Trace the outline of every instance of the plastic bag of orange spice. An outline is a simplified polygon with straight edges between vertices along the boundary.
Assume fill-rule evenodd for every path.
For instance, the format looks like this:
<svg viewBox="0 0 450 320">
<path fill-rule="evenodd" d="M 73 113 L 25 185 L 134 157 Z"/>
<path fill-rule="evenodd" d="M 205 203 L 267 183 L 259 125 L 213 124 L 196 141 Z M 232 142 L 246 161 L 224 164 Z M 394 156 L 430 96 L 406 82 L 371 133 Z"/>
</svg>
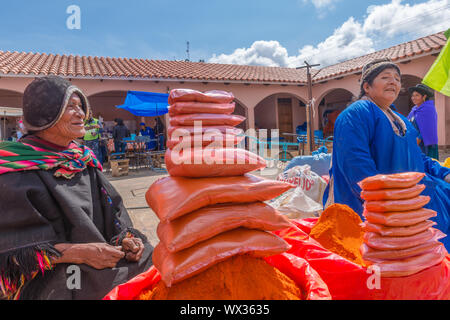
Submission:
<svg viewBox="0 0 450 320">
<path fill-rule="evenodd" d="M 318 274 L 305 260 L 289 254 L 284 253 L 264 258 L 265 259 L 241 256 L 236 256 L 234 260 L 227 260 L 203 273 L 188 279 L 172 287 L 172 292 L 169 292 L 165 286 L 157 269 L 153 266 L 147 271 L 116 287 L 104 297 L 104 300 L 135 300 L 148 298 L 152 295 L 170 295 L 169 299 L 175 296 L 184 300 L 194 299 L 217 299 L 232 300 L 233 296 L 229 289 L 235 288 L 234 298 L 239 293 L 238 299 L 243 300 L 247 298 L 262 298 L 261 287 L 267 295 L 275 299 L 280 299 L 282 294 L 274 292 L 274 289 L 286 291 L 282 295 L 304 300 L 330 300 L 331 297 L 327 286 Z M 234 280 L 240 278 L 242 286 L 231 278 L 224 279 L 216 272 L 219 268 L 226 271 L 239 271 Z M 263 274 L 270 274 L 272 285 L 276 285 L 272 290 L 269 283 L 264 280 Z M 298 290 L 302 293 L 300 297 L 292 297 L 289 293 Z M 219 291 L 213 289 L 222 288 L 227 284 L 228 291 L 223 290 Z M 153 292 L 157 287 L 159 292 Z M 236 260 L 239 260 L 234 268 Z M 208 288 L 208 284 L 214 287 Z M 267 265 L 262 264 L 265 260 Z M 254 268 L 244 268 L 248 266 Z M 297 288 L 293 287 L 294 283 Z"/>
<path fill-rule="evenodd" d="M 323 245 L 310 236 L 311 231 L 319 222 L 319 218 L 309 218 L 301 220 L 291 220 L 301 231 L 291 228 L 272 232 L 282 238 L 292 246 L 287 253 L 307 260 L 313 269 L 317 271 L 328 287 L 333 299 L 356 300 L 410 300 L 443 300 L 450 299 L 450 257 L 448 253 L 442 261 L 438 263 L 442 253 L 434 251 L 433 258 L 437 263 L 419 272 L 403 277 L 378 277 L 374 267 L 361 265 L 328 248 L 325 241 L 322 241 Z M 353 253 L 358 249 L 354 246 L 349 248 L 345 246 L 343 249 Z M 332 246 L 336 246 L 337 240 L 331 240 Z M 422 252 L 435 248 L 435 246 L 425 248 Z M 344 209 L 340 215 L 348 215 Z M 384 270 L 393 267 L 390 265 L 386 265 Z M 337 235 L 332 232 L 328 235 Z M 328 236 L 328 240 L 333 238 Z"/>
</svg>

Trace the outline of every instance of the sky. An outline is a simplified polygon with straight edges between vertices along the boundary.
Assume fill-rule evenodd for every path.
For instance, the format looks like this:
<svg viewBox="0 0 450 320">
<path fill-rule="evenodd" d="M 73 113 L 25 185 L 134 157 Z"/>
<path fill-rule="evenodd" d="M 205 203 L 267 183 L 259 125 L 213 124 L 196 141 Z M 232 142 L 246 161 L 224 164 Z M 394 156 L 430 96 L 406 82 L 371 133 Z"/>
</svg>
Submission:
<svg viewBox="0 0 450 320">
<path fill-rule="evenodd" d="M 2 17 L 0 21 L 0 50 L 95 56 L 139 58 L 161 60 L 184 60 L 188 58 L 187 45 L 189 40 L 189 61 L 203 60 L 207 62 L 265 66 L 294 67 L 301 66 L 306 61 L 324 66 L 330 65 L 450 28 L 450 0 L 277 0 L 126 0 L 44 0 L 38 1 L 16 0 L 2 3 Z M 72 6 L 77 6 L 79 13 L 68 10 Z"/>
</svg>

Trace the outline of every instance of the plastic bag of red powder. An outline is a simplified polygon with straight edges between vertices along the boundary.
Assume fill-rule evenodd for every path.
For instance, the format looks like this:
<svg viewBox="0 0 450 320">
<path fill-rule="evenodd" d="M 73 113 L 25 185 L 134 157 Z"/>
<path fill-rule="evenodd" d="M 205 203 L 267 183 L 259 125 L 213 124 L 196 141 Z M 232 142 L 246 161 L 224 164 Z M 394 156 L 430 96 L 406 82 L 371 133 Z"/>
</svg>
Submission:
<svg viewBox="0 0 450 320">
<path fill-rule="evenodd" d="M 436 211 L 430 209 L 422 208 L 421 209 L 409 211 L 399 212 L 386 212 L 382 213 L 376 212 L 370 212 L 365 209 L 363 213 L 364 217 L 370 222 L 392 227 L 397 227 L 410 226 L 424 221 L 430 218 L 438 216 L 437 215 Z"/>
<path fill-rule="evenodd" d="M 433 238 L 423 244 L 419 245 L 413 247 L 400 250 L 380 250 L 374 249 L 364 244 L 361 247 L 361 253 L 364 261 L 377 262 L 387 260 L 394 260 L 403 259 L 419 255 L 437 248 L 439 246 L 444 245 L 437 240 L 445 236 L 444 234 L 436 234 Z"/>
<path fill-rule="evenodd" d="M 393 189 L 368 190 L 362 190 L 361 194 L 361 198 L 367 201 L 376 200 L 392 200 L 409 199 L 414 198 L 420 195 L 423 190 L 425 189 L 425 185 L 415 185 L 409 188 Z"/>
<path fill-rule="evenodd" d="M 228 147 L 232 147 L 240 143 L 244 140 L 245 136 L 241 136 L 229 134 L 222 135 L 221 133 L 217 135 L 203 134 L 205 135 L 192 136 L 190 135 L 177 138 L 172 138 L 166 142 L 167 148 L 172 149 L 179 144 L 179 148 L 193 148 L 197 146 L 206 147 L 221 147 L 223 148 Z"/>
<path fill-rule="evenodd" d="M 428 196 L 419 196 L 414 198 L 409 199 L 395 200 L 390 200 L 380 201 L 382 200 L 374 201 L 366 201 L 364 206 L 367 211 L 376 212 L 388 212 L 407 211 L 420 209 L 424 206 L 432 199 Z"/>
<path fill-rule="evenodd" d="M 440 234 L 442 231 L 432 228 L 430 228 L 417 234 L 411 236 L 397 237 L 391 237 L 381 236 L 377 233 L 367 232 L 364 233 L 364 241 L 369 247 L 380 250 L 399 250 L 413 247 L 424 243 L 428 241 L 433 238 L 436 234 Z"/>
<path fill-rule="evenodd" d="M 173 220 L 185 214 L 207 206 L 222 203 L 246 203 L 270 200 L 280 195 L 295 186 L 291 184 L 284 182 L 266 179 L 248 174 L 242 176 L 224 177 L 202 178 L 166 177 L 160 179 L 153 183 L 146 193 L 146 201 L 161 221 L 169 220 Z"/>
<path fill-rule="evenodd" d="M 207 148 L 199 149 L 182 149 L 179 151 L 168 149 L 165 155 L 165 160 L 166 168 L 170 175 L 176 177 L 212 177 L 235 176 L 239 176 L 249 172 L 264 168 L 266 164 L 263 158 L 256 154 L 240 148 Z"/>
<path fill-rule="evenodd" d="M 381 235 L 382 236 L 410 236 L 424 231 L 433 226 L 437 224 L 437 223 L 430 220 L 426 220 L 413 225 L 404 226 L 400 227 L 393 227 L 385 226 L 381 224 L 372 223 L 367 221 L 362 224 L 363 230 L 367 232 L 373 232 Z"/>
<path fill-rule="evenodd" d="M 248 254 L 255 257 L 263 257 L 275 255 L 287 251 L 290 247 L 284 240 L 266 231 L 239 228 L 222 233 L 214 237 L 183 250 L 174 253 L 170 253 L 161 242 L 155 248 L 153 254 L 153 261 L 167 287 L 199 273 L 217 263 L 238 254 Z"/>
<path fill-rule="evenodd" d="M 409 188 L 417 184 L 425 175 L 425 173 L 413 172 L 404 172 L 406 173 L 386 174 L 381 174 L 365 178 L 357 184 L 364 190 L 377 190 L 381 189 L 402 188 Z"/>
<path fill-rule="evenodd" d="M 198 128 L 191 126 L 178 126 L 174 127 L 168 127 L 167 132 L 169 139 L 178 139 L 181 137 L 188 136 L 203 135 L 216 136 L 221 134 L 225 135 L 229 134 L 237 136 L 238 135 L 242 135 L 243 131 L 242 129 L 239 129 L 232 126 L 199 126 Z"/>
<path fill-rule="evenodd" d="M 231 103 L 234 99 L 234 95 L 230 92 L 215 90 L 204 92 L 204 93 L 196 90 L 188 89 L 172 89 L 169 95 L 168 102 L 170 106 L 177 102 L 194 102 L 215 103 L 224 104 Z"/>
<path fill-rule="evenodd" d="M 231 126 L 236 126 L 242 123 L 246 118 L 242 116 L 238 115 L 216 114 L 198 113 L 196 114 L 188 114 L 172 116 L 169 122 L 171 126 L 194 126 L 195 122 L 198 121 L 204 126 L 226 125 Z"/>
<path fill-rule="evenodd" d="M 381 277 L 403 277 L 418 273 L 418 272 L 436 265 L 442 262 L 445 258 L 447 252 L 444 246 L 440 245 L 430 250 L 418 255 L 411 257 L 399 260 L 386 260 L 373 263 L 373 265 L 376 265 L 379 269 Z M 415 288 L 410 288 L 413 290 Z"/>
<path fill-rule="evenodd" d="M 173 116 L 185 114 L 210 113 L 208 114 L 232 114 L 235 109 L 235 104 L 234 102 L 227 104 L 208 103 L 196 102 L 178 102 L 168 107 L 169 114 L 171 117 Z"/>
<path fill-rule="evenodd" d="M 286 217 L 278 213 L 277 210 L 263 202 L 256 202 L 245 204 L 222 204 L 205 207 L 195 211 L 169 222 L 167 221 L 159 223 L 157 230 L 157 236 L 170 252 L 176 252 L 185 249 L 219 234 L 240 227 L 270 231 L 291 227 L 293 226 Z"/>
</svg>

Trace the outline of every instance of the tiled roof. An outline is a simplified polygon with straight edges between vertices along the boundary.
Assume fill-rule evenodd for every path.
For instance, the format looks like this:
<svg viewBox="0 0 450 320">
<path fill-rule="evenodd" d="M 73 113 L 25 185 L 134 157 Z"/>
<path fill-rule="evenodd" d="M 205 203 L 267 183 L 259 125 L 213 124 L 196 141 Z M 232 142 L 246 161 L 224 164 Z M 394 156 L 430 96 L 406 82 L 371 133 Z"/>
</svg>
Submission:
<svg viewBox="0 0 450 320">
<path fill-rule="evenodd" d="M 394 62 L 411 58 L 431 52 L 440 51 L 446 43 L 446 38 L 443 32 L 441 32 L 404 43 L 363 56 L 355 58 L 333 65 L 322 68 L 318 74 L 314 78 L 315 82 L 331 78 L 339 77 L 349 73 L 357 72 L 361 71 L 363 66 L 374 59 L 389 57 Z"/>
<path fill-rule="evenodd" d="M 91 77 L 104 79 L 111 78 L 124 78 L 162 80 L 183 80 L 264 83 L 299 84 L 306 84 L 306 73 L 304 69 L 239 65 L 176 61 L 102 57 L 63 55 L 53 54 L 0 51 L 0 75 L 44 75 L 55 74 L 63 76 L 87 78 Z M 337 77 L 361 70 L 365 63 L 375 58 L 388 57 L 395 61 L 434 51 L 438 51 L 446 44 L 446 38 L 442 32 L 366 55 L 323 68 L 314 79 L 315 82 Z"/>
</svg>

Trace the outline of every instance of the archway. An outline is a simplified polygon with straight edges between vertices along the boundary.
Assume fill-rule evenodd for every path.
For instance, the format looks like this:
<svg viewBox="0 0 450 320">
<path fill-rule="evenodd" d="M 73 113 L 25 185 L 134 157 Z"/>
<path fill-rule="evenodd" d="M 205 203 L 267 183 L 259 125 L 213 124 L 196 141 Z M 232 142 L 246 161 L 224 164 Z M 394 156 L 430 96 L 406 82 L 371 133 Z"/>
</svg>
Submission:
<svg viewBox="0 0 450 320">
<path fill-rule="evenodd" d="M 319 131 L 323 137 L 327 137 L 333 135 L 334 122 L 339 113 L 343 111 L 351 102 L 353 98 L 352 92 L 342 88 L 337 88 L 329 91 L 325 94 L 323 96 L 319 102 L 318 108 L 315 110 L 318 110 L 318 115 L 316 115 L 318 118 L 317 126 L 315 130 Z"/>
<path fill-rule="evenodd" d="M 289 142 L 295 142 L 295 137 L 291 135 L 296 132 L 296 127 L 306 122 L 306 111 L 305 104 L 306 100 L 290 93 L 276 93 L 265 98 L 256 105 L 254 109 L 255 121 L 255 129 L 268 129 L 267 134 L 270 138 L 270 129 L 279 129 L 279 135 L 282 140 Z"/>
<path fill-rule="evenodd" d="M 115 107 L 118 105 L 122 105 L 124 102 L 128 91 L 106 91 L 89 96 L 88 99 L 93 113 L 96 118 L 101 116 L 103 119 L 103 123 L 105 131 L 112 132 L 114 125 L 114 118 L 120 118 L 124 120 L 124 123 L 130 131 L 130 132 L 135 133 L 138 129 L 138 125 L 140 121 L 140 117 L 138 117 L 125 110 L 119 109 Z"/>
<path fill-rule="evenodd" d="M 23 103 L 23 93 L 4 89 L 0 89 L 0 107 L 13 108 L 22 109 Z M 11 137 L 15 135 L 16 130 L 17 122 L 16 122 L 19 117 L 10 115 L 11 116 L 7 116 L 0 114 L 0 140 L 6 140 Z"/>
<path fill-rule="evenodd" d="M 394 103 L 395 107 L 396 107 L 398 112 L 405 116 L 407 116 L 411 110 L 414 105 L 411 100 L 411 97 L 407 89 L 421 83 L 422 79 L 416 76 L 412 75 L 403 75 L 401 80 L 402 86 L 398 97 Z"/>
</svg>

